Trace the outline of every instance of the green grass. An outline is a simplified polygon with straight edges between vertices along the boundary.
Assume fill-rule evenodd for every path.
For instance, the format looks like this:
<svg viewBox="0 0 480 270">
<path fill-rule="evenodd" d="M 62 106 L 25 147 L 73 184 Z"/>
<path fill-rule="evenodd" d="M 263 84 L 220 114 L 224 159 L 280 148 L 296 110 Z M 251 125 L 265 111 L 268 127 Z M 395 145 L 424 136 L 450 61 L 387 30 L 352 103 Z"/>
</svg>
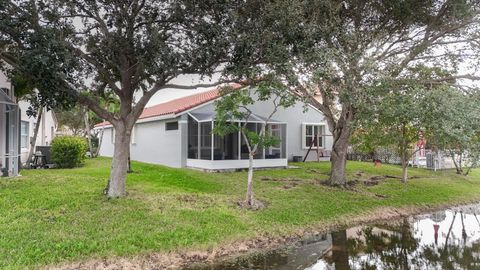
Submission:
<svg viewBox="0 0 480 270">
<path fill-rule="evenodd" d="M 167 168 L 160 166 L 133 162 L 134 173 L 128 176 L 126 198 L 113 200 L 106 199 L 101 192 L 105 186 L 109 171 L 109 159 L 100 158 L 87 161 L 86 167 L 69 170 L 38 170 L 22 171 L 23 177 L 0 180 L 0 269 L 34 268 L 56 263 L 108 256 L 126 256 L 151 252 L 171 251 L 181 249 L 205 249 L 233 241 L 246 239 L 267 233 L 274 235 L 291 233 L 302 228 L 333 224 L 337 221 L 353 215 L 361 215 L 383 206 L 398 207 L 435 205 L 465 202 L 480 199 L 480 170 L 474 170 L 469 178 L 460 176 L 451 171 L 433 172 L 421 169 L 410 169 L 410 176 L 418 176 L 405 185 L 397 179 L 387 179 L 379 185 L 370 187 L 357 186 L 362 192 L 345 191 L 315 184 L 315 180 L 325 180 L 327 176 L 318 172 L 328 172 L 329 163 L 308 163 L 292 164 L 302 168 L 281 170 L 263 170 L 255 173 L 255 194 L 257 198 L 268 203 L 267 208 L 257 211 L 250 211 L 238 208 L 235 203 L 243 198 L 246 187 L 246 173 L 205 173 L 193 170 Z M 373 175 L 401 175 L 400 167 L 385 165 L 377 169 L 370 163 L 348 162 L 348 178 L 354 180 L 358 171 L 364 171 L 363 179 Z M 286 183 L 260 180 L 266 176 L 276 178 L 293 178 L 302 179 L 301 184 L 290 189 L 282 188 Z M 381 194 L 388 197 L 380 199 L 373 194 Z"/>
</svg>

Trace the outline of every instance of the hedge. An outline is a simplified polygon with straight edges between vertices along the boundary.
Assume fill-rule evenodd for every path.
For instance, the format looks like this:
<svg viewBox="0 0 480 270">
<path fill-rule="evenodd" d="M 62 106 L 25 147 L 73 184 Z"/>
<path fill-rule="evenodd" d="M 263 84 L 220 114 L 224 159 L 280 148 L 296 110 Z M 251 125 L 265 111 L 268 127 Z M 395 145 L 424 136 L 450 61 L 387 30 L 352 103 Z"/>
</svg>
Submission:
<svg viewBox="0 0 480 270">
<path fill-rule="evenodd" d="M 71 168 L 78 167 L 84 164 L 88 147 L 88 145 L 85 138 L 73 136 L 61 136 L 53 139 L 51 146 L 52 146 L 51 151 L 52 159 L 55 164 L 57 168 Z"/>
</svg>

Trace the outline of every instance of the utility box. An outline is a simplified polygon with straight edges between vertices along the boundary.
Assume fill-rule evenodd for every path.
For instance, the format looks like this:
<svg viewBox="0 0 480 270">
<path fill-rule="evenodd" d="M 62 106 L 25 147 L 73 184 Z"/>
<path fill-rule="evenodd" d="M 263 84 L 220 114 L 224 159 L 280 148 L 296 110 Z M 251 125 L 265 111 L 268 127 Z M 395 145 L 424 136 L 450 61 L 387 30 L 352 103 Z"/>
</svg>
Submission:
<svg viewBox="0 0 480 270">
<path fill-rule="evenodd" d="M 293 162 L 302 162 L 303 158 L 302 156 L 293 156 Z"/>
</svg>

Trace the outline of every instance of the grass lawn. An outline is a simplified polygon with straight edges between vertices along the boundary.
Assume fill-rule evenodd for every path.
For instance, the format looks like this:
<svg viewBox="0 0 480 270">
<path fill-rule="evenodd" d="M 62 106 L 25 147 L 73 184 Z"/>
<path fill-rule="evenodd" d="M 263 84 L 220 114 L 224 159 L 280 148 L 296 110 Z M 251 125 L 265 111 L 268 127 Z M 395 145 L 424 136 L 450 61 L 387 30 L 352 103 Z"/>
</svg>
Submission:
<svg viewBox="0 0 480 270">
<path fill-rule="evenodd" d="M 68 261 L 75 261 L 116 255 L 121 256 L 186 249 L 205 249 L 238 240 L 243 240 L 267 233 L 274 235 L 284 235 L 306 227 L 330 225 L 346 217 L 365 214 L 381 207 L 429 206 L 480 200 L 480 170 L 476 170 L 467 178 L 456 175 L 453 171 L 433 172 L 421 169 L 410 169 L 410 176 L 417 176 L 405 186 L 397 179 L 386 179 L 378 185 L 368 187 L 357 185 L 358 192 L 335 189 L 317 184 L 315 180 L 327 179 L 326 175 L 317 172 L 328 172 L 329 163 L 307 163 L 293 164 L 302 168 L 281 170 L 265 170 L 256 172 L 254 187 L 256 198 L 268 203 L 267 208 L 257 211 L 241 210 L 234 202 L 243 199 L 246 187 L 246 173 L 205 173 L 193 170 L 168 168 L 160 166 L 133 162 L 135 172 L 128 176 L 127 185 L 128 197 L 109 201 L 102 194 L 109 171 L 109 159 L 99 158 L 87 161 L 86 167 L 69 170 L 36 170 L 22 171 L 23 177 L 0 180 L 0 269 L 31 268 Z M 349 179 L 367 178 L 374 175 L 401 175 L 401 169 L 396 166 L 383 165 L 377 169 L 371 163 L 348 162 Z M 260 180 L 266 178 L 300 178 L 299 185 L 285 189 L 286 182 Z M 365 173 L 361 176 L 356 176 L 360 170 Z M 387 197 L 381 198 L 373 194 L 380 194 Z"/>
</svg>

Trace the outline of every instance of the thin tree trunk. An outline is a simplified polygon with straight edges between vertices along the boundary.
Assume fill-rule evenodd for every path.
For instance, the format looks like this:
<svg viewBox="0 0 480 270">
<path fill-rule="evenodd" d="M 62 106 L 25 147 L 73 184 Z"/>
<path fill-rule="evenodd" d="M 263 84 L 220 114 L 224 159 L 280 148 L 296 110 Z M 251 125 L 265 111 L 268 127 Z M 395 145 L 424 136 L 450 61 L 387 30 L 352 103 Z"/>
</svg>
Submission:
<svg viewBox="0 0 480 270">
<path fill-rule="evenodd" d="M 41 108 L 38 110 L 36 122 L 34 129 L 34 133 L 33 136 L 30 141 L 30 148 L 27 160 L 27 166 L 32 160 L 32 158 L 35 150 L 38 133 L 43 112 L 43 108 Z"/>
<path fill-rule="evenodd" d="M 331 158 L 330 157 L 331 165 L 330 184 L 334 186 L 345 186 L 346 182 L 346 165 L 348 144 L 349 130 L 344 128 L 340 130 L 337 134 L 334 134 L 334 142 L 333 144 Z"/>
<path fill-rule="evenodd" d="M 473 168 L 473 167 L 476 165 L 472 163 L 468 168 L 467 170 L 464 174 L 464 176 L 468 176 L 470 172 Z"/>
<path fill-rule="evenodd" d="M 408 177 L 408 161 L 406 160 L 406 156 L 407 155 L 403 154 L 402 161 L 402 181 L 403 183 L 407 183 Z"/>
<path fill-rule="evenodd" d="M 462 162 L 463 156 L 463 152 L 460 152 L 459 157 L 459 161 L 458 164 L 459 162 L 460 173 L 458 174 L 463 174 L 463 166 Z"/>
<path fill-rule="evenodd" d="M 111 165 L 111 171 L 109 180 L 108 185 L 106 191 L 107 196 L 113 198 L 122 197 L 126 195 L 125 185 L 126 187 L 126 178 L 128 167 L 129 146 L 130 140 L 130 132 L 127 132 L 127 130 L 123 124 L 119 124 L 115 127 L 115 134 L 114 153 Z"/>
<path fill-rule="evenodd" d="M 454 151 L 452 150 L 450 150 L 450 155 L 454 164 L 454 165 L 456 169 L 456 173 L 458 174 L 462 174 L 462 170 L 461 165 L 460 167 L 456 160 L 456 156 Z"/>
<path fill-rule="evenodd" d="M 85 107 L 83 108 L 84 116 L 85 129 L 86 133 L 89 147 L 90 155 L 90 157 L 94 157 L 93 149 L 92 145 L 91 136 L 90 124 L 89 123 L 88 111 L 87 107 Z"/>
<path fill-rule="evenodd" d="M 406 136 L 406 125 L 404 122 L 402 125 L 402 135 L 400 143 L 400 153 L 402 169 L 402 183 L 407 183 L 408 177 L 407 166 L 408 168 L 408 161 L 410 158 L 410 156 L 408 152 L 408 144 L 405 138 Z"/>
<path fill-rule="evenodd" d="M 99 156 L 100 148 L 102 144 L 104 132 L 104 125 L 103 125 L 100 132 L 99 140 L 97 148 L 95 153 L 95 157 L 98 157 Z"/>
<path fill-rule="evenodd" d="M 247 188 L 246 201 L 247 205 L 252 206 L 254 206 L 253 187 L 253 154 L 251 153 L 249 153 L 249 160 L 248 177 Z"/>
<path fill-rule="evenodd" d="M 129 150 L 128 161 L 128 168 L 127 173 L 132 173 L 133 171 L 131 164 L 130 148 L 130 144 L 129 146 Z"/>
<path fill-rule="evenodd" d="M 454 224 L 457 213 L 456 211 L 455 211 L 452 221 L 448 230 L 447 234 L 445 238 L 444 250 L 443 251 L 444 253 L 447 249 L 448 245 L 448 241 Z"/>
</svg>

